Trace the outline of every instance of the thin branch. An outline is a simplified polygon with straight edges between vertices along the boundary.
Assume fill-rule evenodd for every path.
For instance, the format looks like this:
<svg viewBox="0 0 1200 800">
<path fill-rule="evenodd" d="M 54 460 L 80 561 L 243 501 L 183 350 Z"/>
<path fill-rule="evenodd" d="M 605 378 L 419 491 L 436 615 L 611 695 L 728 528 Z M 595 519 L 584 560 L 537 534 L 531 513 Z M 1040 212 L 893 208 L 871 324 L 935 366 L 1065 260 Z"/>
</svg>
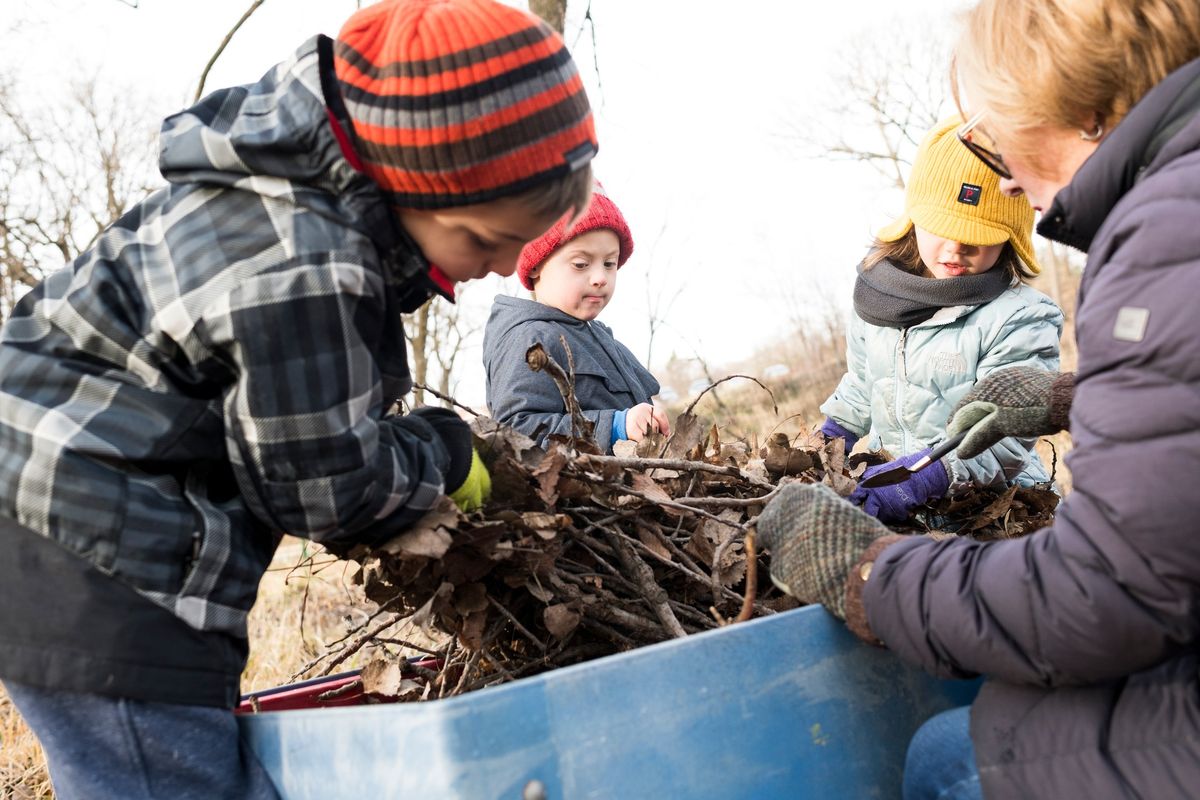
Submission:
<svg viewBox="0 0 1200 800">
<path fill-rule="evenodd" d="M 228 32 L 202 71 L 193 102 L 198 102 L 202 96 L 208 74 L 233 37 L 240 28 L 266 0 L 253 0 L 252 4 L 233 27 Z"/>
<path fill-rule="evenodd" d="M 541 344 L 535 344 L 526 351 L 526 362 L 533 371 L 543 371 L 551 377 L 563 398 L 567 410 L 571 417 L 572 425 L 572 439 L 578 439 L 581 432 L 588 430 L 588 422 L 581 409 L 575 395 L 573 380 L 568 374 L 545 350 Z M 573 359 L 564 337 L 560 337 L 561 342 L 566 349 L 569 365 Z"/>
<path fill-rule="evenodd" d="M 419 389 L 430 394 L 443 401 L 451 404 L 477 417 L 485 415 L 482 413 L 457 401 L 454 397 L 444 394 L 425 385 L 419 384 L 414 384 L 414 389 Z"/>
<path fill-rule="evenodd" d="M 755 530 L 749 530 L 746 535 L 744 541 L 746 564 L 745 585 L 746 583 L 745 596 L 741 610 L 734 622 L 743 622 L 749 620 L 753 612 L 757 583 L 757 559 Z"/>
<path fill-rule="evenodd" d="M 651 458 L 632 458 L 582 453 L 577 455 L 578 459 L 602 465 L 610 465 L 620 468 L 629 468 L 641 470 L 661 469 L 685 472 L 702 472 L 739 478 L 759 487 L 774 491 L 778 487 L 774 484 L 745 472 L 733 465 L 721 465 L 683 459 Z"/>
</svg>

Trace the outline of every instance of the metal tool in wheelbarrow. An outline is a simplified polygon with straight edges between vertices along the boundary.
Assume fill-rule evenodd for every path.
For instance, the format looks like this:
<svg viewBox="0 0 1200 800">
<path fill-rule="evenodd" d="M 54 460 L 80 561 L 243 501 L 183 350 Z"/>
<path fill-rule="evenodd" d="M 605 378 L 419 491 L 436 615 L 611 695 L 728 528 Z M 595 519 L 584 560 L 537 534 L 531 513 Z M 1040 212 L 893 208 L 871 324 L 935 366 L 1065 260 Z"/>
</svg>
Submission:
<svg viewBox="0 0 1200 800">
<path fill-rule="evenodd" d="M 913 475 L 934 463 L 952 451 L 961 443 L 972 429 L 968 428 L 943 442 L 936 447 L 926 456 L 909 466 L 901 465 L 875 474 L 861 481 L 860 486 L 867 488 L 875 488 L 897 484 L 906 481 Z"/>
</svg>

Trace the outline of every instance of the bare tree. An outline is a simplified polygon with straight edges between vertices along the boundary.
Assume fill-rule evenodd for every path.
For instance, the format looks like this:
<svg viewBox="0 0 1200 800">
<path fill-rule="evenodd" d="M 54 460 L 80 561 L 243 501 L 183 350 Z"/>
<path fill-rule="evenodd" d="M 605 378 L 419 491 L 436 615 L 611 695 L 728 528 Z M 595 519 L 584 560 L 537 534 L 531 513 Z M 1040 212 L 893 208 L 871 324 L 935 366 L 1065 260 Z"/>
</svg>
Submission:
<svg viewBox="0 0 1200 800">
<path fill-rule="evenodd" d="M 458 358 L 470 338 L 478 332 L 479 325 L 468 322 L 463 310 L 460 287 L 460 303 L 451 304 L 434 297 L 412 314 L 405 317 L 405 334 L 409 344 L 413 379 L 417 386 L 414 390 L 413 406 L 427 405 L 424 387 L 436 388 L 437 392 L 445 396 L 453 395 L 455 369 Z"/>
<path fill-rule="evenodd" d="M 653 363 L 653 350 L 655 338 L 660 329 L 666 325 L 672 308 L 685 289 L 685 284 L 676 282 L 672 291 L 665 286 L 656 284 L 654 280 L 655 268 L 660 262 L 656 254 L 667 230 L 667 222 L 664 221 L 651 247 L 644 271 L 648 331 L 647 350 L 645 363 L 649 365 Z M 667 259 L 665 266 L 670 267 L 670 259 Z M 665 284 L 670 285 L 669 279 Z"/>
<path fill-rule="evenodd" d="M 116 103 L 92 81 L 75 86 L 70 102 L 45 111 L 20 98 L 11 84 L 0 84 L 0 320 L 9 313 L 13 303 L 49 271 L 58 268 L 89 247 L 98 235 L 152 189 L 153 145 L 157 131 L 137 104 L 124 97 Z"/>
<path fill-rule="evenodd" d="M 801 122 L 792 123 L 790 138 L 820 157 L 869 164 L 897 188 L 904 189 L 909 166 L 922 137 L 948 112 L 949 85 L 948 80 L 949 42 L 937 40 L 932 32 L 938 28 L 920 20 L 893 21 L 885 27 L 864 32 L 842 49 L 850 54 L 844 70 L 834 78 L 824 113 L 813 114 L 806 108 Z"/>
</svg>

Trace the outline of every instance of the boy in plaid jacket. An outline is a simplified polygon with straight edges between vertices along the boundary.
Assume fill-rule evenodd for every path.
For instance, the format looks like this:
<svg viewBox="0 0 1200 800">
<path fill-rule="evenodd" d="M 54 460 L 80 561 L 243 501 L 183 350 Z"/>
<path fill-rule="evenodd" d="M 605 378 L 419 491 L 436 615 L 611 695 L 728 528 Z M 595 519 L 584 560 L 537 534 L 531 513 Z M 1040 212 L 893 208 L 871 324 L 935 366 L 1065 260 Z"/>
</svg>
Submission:
<svg viewBox="0 0 1200 800">
<path fill-rule="evenodd" d="M 588 100 L 561 38 L 533 16 L 489 0 L 384 0 L 351 16 L 336 40 L 315 36 L 255 84 L 218 91 L 163 123 L 160 166 L 168 185 L 122 216 L 88 251 L 22 298 L 0 336 L 0 621 L 0 680 L 43 743 L 59 797 L 275 797 L 269 779 L 239 743 L 232 714 L 247 653 L 246 620 L 261 576 L 284 532 L 336 546 L 383 540 L 408 527 L 447 493 L 478 502 L 485 477 L 464 422 L 445 409 L 388 417 L 384 412 L 411 387 L 400 316 L 438 292 L 452 299 L 455 282 L 514 271 L 518 253 L 566 211 L 587 206 L 596 141 Z"/>
</svg>

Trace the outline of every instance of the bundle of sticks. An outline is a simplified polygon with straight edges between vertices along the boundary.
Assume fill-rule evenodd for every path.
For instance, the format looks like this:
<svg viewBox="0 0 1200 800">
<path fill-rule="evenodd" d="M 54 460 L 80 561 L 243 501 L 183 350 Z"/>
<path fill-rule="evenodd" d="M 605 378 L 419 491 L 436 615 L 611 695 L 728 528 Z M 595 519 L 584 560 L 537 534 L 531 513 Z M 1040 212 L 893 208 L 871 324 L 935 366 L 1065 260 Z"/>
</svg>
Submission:
<svg viewBox="0 0 1200 800">
<path fill-rule="evenodd" d="M 558 667 L 788 609 L 798 604 L 774 588 L 767 576 L 767 562 L 754 546 L 753 525 L 766 503 L 789 481 L 822 482 L 847 496 L 863 470 L 887 456 L 846 455 L 842 440 L 827 441 L 819 434 L 769 434 L 764 445 L 722 440 L 719 427 L 693 414 L 695 403 L 675 419 L 670 438 L 650 433 L 638 444 L 624 443 L 616 455 L 601 455 L 591 443 L 589 421 L 578 413 L 574 436 L 552 436 L 544 450 L 527 437 L 482 416 L 472 423 L 475 442 L 492 475 L 493 497 L 483 510 L 464 515 L 448 500 L 411 530 L 375 548 L 358 547 L 348 555 L 361 564 L 358 578 L 368 599 L 378 604 L 374 615 L 305 668 L 327 673 L 366 645 L 381 656 L 363 671 L 363 689 L 388 699 L 426 699 L 453 695 Z M 901 531 L 929 533 L 929 520 L 957 520 L 962 531 L 980 539 L 1021 535 L 1051 522 L 1057 495 L 1050 491 L 1014 488 L 1006 491 L 980 490 L 917 515 Z M 540 352 L 530 351 L 530 367 L 552 371 L 569 408 L 576 410 L 568 372 Z M 422 643 L 383 634 L 402 619 L 425 632 Z M 416 665 L 415 656 L 434 657 L 439 669 Z"/>
</svg>

